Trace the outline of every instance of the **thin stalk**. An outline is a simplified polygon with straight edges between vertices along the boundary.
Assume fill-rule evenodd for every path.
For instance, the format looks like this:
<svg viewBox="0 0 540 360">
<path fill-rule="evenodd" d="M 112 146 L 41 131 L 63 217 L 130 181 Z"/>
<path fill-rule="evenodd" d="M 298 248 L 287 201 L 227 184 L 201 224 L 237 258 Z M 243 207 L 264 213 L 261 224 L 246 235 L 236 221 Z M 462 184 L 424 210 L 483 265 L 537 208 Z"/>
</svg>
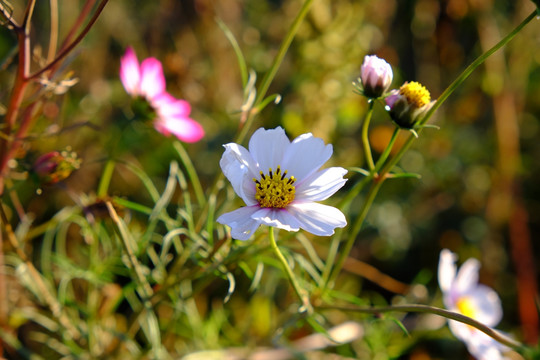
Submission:
<svg viewBox="0 0 540 360">
<path fill-rule="evenodd" d="M 384 163 L 391 150 L 391 146 L 388 146 L 375 166 L 375 170 L 373 173 L 380 171 L 380 173 L 375 175 L 378 179 L 371 188 L 361 213 L 355 223 L 345 246 L 344 251 L 340 252 L 340 256 L 329 281 L 333 281 L 341 269 L 354 243 L 356 236 L 360 229 L 370 207 L 384 179 L 386 174 L 390 172 L 408 149 L 416 138 L 415 136 L 411 134 L 399 151 L 384 165 Z M 433 114 L 454 91 L 469 77 L 472 72 L 490 56 L 515 37 L 537 14 L 536 9 L 521 23 L 498 43 L 480 56 L 463 71 L 445 90 L 439 97 L 423 119 L 419 123 L 420 127 L 418 133 L 422 130 L 421 126 L 425 124 Z M 354 192 L 354 196 L 350 195 L 345 198 L 349 203 L 360 191 L 353 188 Z M 397 132 L 395 131 L 393 137 L 392 145 Z"/>
<path fill-rule="evenodd" d="M 339 246 L 341 242 L 342 232 L 343 234 L 343 229 L 339 228 L 334 236 L 332 236 L 330 245 L 328 249 L 328 254 L 326 260 L 324 264 L 324 268 L 321 277 L 321 283 L 324 287 L 328 284 L 337 255 L 339 250 Z"/>
<path fill-rule="evenodd" d="M 4 135 L 0 141 L 0 194 L 2 194 L 4 189 L 4 184 L 3 179 L 6 174 L 8 162 L 10 161 L 13 146 L 12 131 L 19 113 L 29 81 L 27 77 L 30 71 L 30 59 L 31 55 L 30 46 L 30 38 L 31 18 L 35 4 L 35 0 L 31 0 L 27 5 L 22 23 L 19 27 L 14 27 L 17 37 L 19 51 L 18 58 L 18 65 L 15 79 L 6 114 L 4 118 L 3 131 Z"/>
<path fill-rule="evenodd" d="M 382 178 L 378 181 L 374 181 L 369 191 L 366 199 L 360 213 L 356 219 L 345 244 L 341 252 L 340 250 L 338 259 L 329 279 L 328 284 L 331 286 L 339 274 L 353 246 L 357 236 L 364 222 L 378 192 L 380 189 L 384 181 L 384 178 Z"/>
<path fill-rule="evenodd" d="M 425 116 L 418 124 L 421 126 L 427 123 L 427 122 L 433 114 L 457 88 L 469 77 L 472 72 L 490 56 L 508 43 L 533 19 L 537 16 L 537 10 L 535 10 L 527 17 L 512 31 L 491 48 L 481 55 L 466 68 L 443 92 Z M 383 168 L 382 173 L 388 173 L 401 158 L 411 145 L 416 138 L 415 136 L 411 134 L 402 147 L 399 152 L 395 154 L 385 167 Z M 418 134 L 422 130 L 420 126 Z"/>
<path fill-rule="evenodd" d="M 206 199 L 202 188 L 201 183 L 196 170 L 193 164 L 189 155 L 182 144 L 176 140 L 173 145 L 181 160 L 187 172 L 189 178 L 194 190 L 199 206 L 203 206 L 206 202 Z"/>
<path fill-rule="evenodd" d="M 0 293 L 4 295 L 0 297 L 0 328 L 5 328 L 8 323 L 9 304 L 8 300 L 9 296 L 6 282 L 7 268 L 5 267 L 3 247 L 3 234 L 0 230 Z M 3 353 L 1 349 L 2 343 L 0 340 L 0 355 Z"/>
<path fill-rule="evenodd" d="M 126 227 L 122 222 L 113 206 L 110 202 L 106 202 L 107 209 L 111 218 L 115 223 L 120 233 L 120 238 L 125 252 L 129 260 L 130 266 L 136 277 L 138 283 L 142 291 L 143 300 L 146 305 L 153 294 L 153 291 L 145 276 L 142 268 L 131 246 L 130 240 L 130 236 Z"/>
<path fill-rule="evenodd" d="M 110 159 L 106 162 L 98 187 L 97 196 L 99 197 L 103 197 L 107 195 L 108 190 L 114 171 L 116 163 L 114 159 Z"/>
<path fill-rule="evenodd" d="M 273 80 L 293 40 L 313 1 L 314 0 L 306 0 L 295 19 L 291 25 L 286 35 L 270 68 L 266 74 L 257 90 L 257 96 L 254 102 L 253 108 L 247 111 L 248 116 L 240 131 L 233 142 L 240 144 L 243 142 L 249 131 L 254 120 L 255 114 L 252 109 L 257 107 L 264 99 L 269 87 Z M 224 177 L 223 173 L 221 171 L 215 180 L 210 191 L 210 197 L 216 196 L 221 187 L 220 186 Z M 196 230 L 200 230 L 202 227 L 204 215 L 209 211 L 209 204 L 207 201 L 201 213 L 199 220 L 196 225 Z"/>
<path fill-rule="evenodd" d="M 370 180 L 375 179 L 368 193 L 366 200 L 360 213 L 354 223 L 343 249 L 340 251 L 338 259 L 335 266 L 329 275 L 325 276 L 326 270 L 323 273 L 324 284 L 329 284 L 333 282 L 341 270 L 361 229 L 366 217 L 385 178 L 381 176 L 377 173 L 386 161 L 394 145 L 400 130 L 399 127 L 396 127 L 389 142 L 366 179 Z M 334 262 L 335 257 L 334 252 L 330 252 L 327 261 L 327 267 L 331 267 Z M 358 191 L 355 191 L 355 195 L 357 195 Z"/>
<path fill-rule="evenodd" d="M 378 173 L 388 158 L 394 145 L 400 130 L 400 128 L 396 126 L 390 140 L 385 149 L 377 161 L 375 165 L 374 174 L 375 172 L 375 177 L 379 177 L 377 173 Z"/>
<path fill-rule="evenodd" d="M 316 310 L 338 310 L 346 312 L 353 312 L 369 314 L 377 314 L 389 312 L 423 313 L 427 313 L 441 316 L 448 319 L 457 321 L 473 327 L 491 337 L 502 344 L 514 349 L 519 350 L 523 348 L 522 344 L 514 340 L 503 335 L 499 332 L 483 324 L 476 320 L 458 313 L 431 306 L 418 304 L 412 304 L 408 305 L 396 305 L 381 307 L 364 307 L 342 306 L 331 306 L 327 305 L 323 306 L 317 306 Z"/>
<path fill-rule="evenodd" d="M 13 19 L 12 15 L 13 9 L 9 6 L 5 7 L 7 6 L 2 2 L 0 2 L 0 12 L 7 22 L 7 24 L 8 24 L 16 30 L 21 27 L 20 26 L 15 19 Z"/>
<path fill-rule="evenodd" d="M 48 62 L 52 61 L 56 52 L 57 48 L 58 40 L 58 32 L 59 28 L 58 23 L 58 0 L 49 0 L 50 6 L 50 20 L 51 24 L 50 29 L 49 45 L 47 59 Z"/>
<path fill-rule="evenodd" d="M 71 321 L 68 315 L 63 310 L 62 306 L 57 299 L 52 293 L 40 274 L 21 247 L 19 242 L 16 237 L 11 226 L 8 221 L 2 207 L 0 205 L 0 216 L 5 233 L 20 259 L 25 265 L 29 275 L 32 279 L 39 292 L 52 314 L 67 331 L 66 337 L 72 339 L 80 345 L 84 340 L 81 335 L 81 333 Z"/>
<path fill-rule="evenodd" d="M 288 278 L 294 289 L 306 312 L 309 314 L 313 313 L 313 308 L 309 301 L 309 297 L 306 290 L 302 289 L 298 283 L 294 274 L 289 265 L 287 261 L 279 249 L 274 234 L 274 228 L 269 226 L 269 238 L 271 247 L 281 263 L 286 273 Z"/>
<path fill-rule="evenodd" d="M 28 79 L 34 79 L 38 77 L 42 74 L 49 70 L 59 62 L 73 50 L 82 40 L 88 33 L 94 24 L 97 20 L 105 6 L 109 0 L 103 0 L 98 6 L 98 7 L 88 23 L 77 37 L 68 45 L 63 48 L 52 61 L 36 72 L 28 77 Z"/>
<path fill-rule="evenodd" d="M 257 96 L 254 105 L 255 108 L 263 101 L 270 86 L 298 30 L 308 12 L 313 0 L 306 0 L 303 5 L 288 31 L 269 70 L 265 75 L 260 85 L 257 90 Z M 247 119 L 239 134 L 234 142 L 241 144 L 245 138 L 250 129 L 254 119 L 253 112 L 250 111 Z"/>
<path fill-rule="evenodd" d="M 368 102 L 369 106 L 362 126 L 361 136 L 362 140 L 362 144 L 367 164 L 370 171 L 373 171 L 375 167 L 371 150 L 368 133 L 370 121 L 371 121 L 375 100 L 369 98 Z"/>
</svg>

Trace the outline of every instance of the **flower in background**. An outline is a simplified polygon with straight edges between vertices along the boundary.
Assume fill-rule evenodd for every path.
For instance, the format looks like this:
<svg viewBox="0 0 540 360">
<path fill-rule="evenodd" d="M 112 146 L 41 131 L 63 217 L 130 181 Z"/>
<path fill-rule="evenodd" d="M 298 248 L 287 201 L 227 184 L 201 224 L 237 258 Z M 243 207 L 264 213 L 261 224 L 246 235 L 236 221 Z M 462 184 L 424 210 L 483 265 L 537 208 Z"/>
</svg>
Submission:
<svg viewBox="0 0 540 360">
<path fill-rule="evenodd" d="M 457 255 L 444 248 L 440 254 L 438 273 L 439 285 L 443 294 L 443 301 L 446 308 L 451 311 L 457 312 L 476 320 L 490 327 L 497 325 L 502 317 L 502 309 L 499 297 L 495 291 L 489 287 L 478 283 L 479 260 L 473 259 L 468 259 L 457 272 L 456 264 Z M 470 353 L 479 360 L 491 360 L 504 359 L 502 353 L 508 349 L 484 333 L 468 325 L 449 319 L 449 327 L 453 334 L 465 343 Z"/>
<path fill-rule="evenodd" d="M 361 67 L 361 74 L 360 78 L 363 88 L 363 94 L 369 98 L 377 98 L 382 96 L 389 88 L 393 79 L 393 72 L 391 66 L 383 59 L 381 59 L 374 55 L 369 56 L 365 56 L 364 61 Z"/>
<path fill-rule="evenodd" d="M 155 58 L 148 58 L 142 61 L 140 64 L 133 49 L 128 47 L 125 54 L 121 59 L 120 74 L 121 81 L 125 89 L 132 97 L 145 99 L 151 108 L 155 129 L 166 136 L 173 134 L 180 140 L 187 142 L 195 142 L 201 139 L 204 135 L 204 131 L 200 124 L 190 118 L 191 107 L 187 101 L 175 98 L 166 91 L 166 83 L 161 62 Z"/>
<path fill-rule="evenodd" d="M 246 206 L 220 216 L 216 221 L 231 227 L 232 238 L 243 240 L 249 239 L 261 224 L 271 226 L 290 231 L 297 231 L 301 228 L 316 235 L 327 236 L 333 234 L 336 227 L 343 227 L 347 224 L 344 214 L 339 210 L 333 207 L 317 203 L 328 198 L 344 185 L 347 180 L 342 177 L 348 172 L 342 167 L 332 167 L 320 171 L 321 166 L 328 161 L 333 151 L 331 145 L 325 145 L 322 139 L 316 138 L 310 133 L 304 134 L 291 141 L 287 137 L 283 129 L 279 127 L 271 130 L 260 128 L 252 136 L 249 143 L 249 150 L 235 143 L 224 144 L 225 151 L 220 161 L 220 165 L 225 175 L 231 183 L 236 194 L 242 198 Z"/>
<path fill-rule="evenodd" d="M 72 172 L 79 169 L 81 162 L 76 153 L 68 149 L 61 152 L 55 151 L 49 152 L 42 155 L 36 159 L 32 167 L 32 173 L 36 175 L 40 183 L 49 185 L 57 183 L 64 180 L 71 175 Z"/>
<path fill-rule="evenodd" d="M 427 112 L 433 105 L 436 101 L 431 101 L 430 93 L 424 86 L 417 82 L 407 82 L 398 89 L 400 90 L 392 90 L 390 95 L 385 100 L 387 106 L 386 107 L 389 112 L 392 119 L 399 127 L 411 130 L 414 129 L 417 123 Z"/>
</svg>

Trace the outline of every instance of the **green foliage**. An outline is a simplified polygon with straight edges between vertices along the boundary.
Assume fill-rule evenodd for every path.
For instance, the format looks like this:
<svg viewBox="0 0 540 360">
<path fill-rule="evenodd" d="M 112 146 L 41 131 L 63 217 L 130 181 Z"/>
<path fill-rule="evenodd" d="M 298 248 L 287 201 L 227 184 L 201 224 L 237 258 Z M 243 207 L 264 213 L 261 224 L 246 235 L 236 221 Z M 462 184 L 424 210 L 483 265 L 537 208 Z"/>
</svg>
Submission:
<svg viewBox="0 0 540 360">
<path fill-rule="evenodd" d="M 0 259 L 0 355 L 12 359 L 215 359 L 258 356 L 306 359 L 464 358 L 465 350 L 444 326 L 446 318 L 468 322 L 443 311 L 435 276 L 440 249 L 450 248 L 464 258 L 477 257 L 483 263 L 481 279 L 500 293 L 505 313 L 500 329 L 529 345 L 537 335 L 518 314 L 531 314 L 522 296 L 536 290 L 534 262 L 539 249 L 524 250 L 536 236 L 539 162 L 540 100 L 537 94 L 540 57 L 534 13 L 513 30 L 523 19 L 524 4 L 517 1 L 510 14 L 484 3 L 379 0 L 375 2 L 339 1 L 135 1 L 84 1 L 39 3 L 31 0 L 12 4 L 0 0 L 3 27 L 0 32 L 0 150 L 2 187 Z M 225 143 L 246 144 L 255 128 L 283 126 L 291 138 L 309 131 L 334 147 L 330 165 L 348 168 L 347 184 L 326 203 L 344 211 L 349 225 L 329 237 L 261 228 L 246 242 L 231 239 L 229 228 L 216 222 L 217 216 L 244 205 L 222 174 L 219 163 Z M 169 93 L 190 103 L 193 117 L 206 129 L 200 142 L 185 144 L 156 132 L 151 122 L 157 114 L 148 100 L 130 101 L 118 77 L 120 58 L 130 45 L 144 58 L 154 57 L 162 61 Z M 358 77 L 363 56 L 374 52 L 394 65 L 394 88 L 406 81 L 421 81 L 438 100 L 413 134 L 394 128 L 382 99 L 368 104 L 350 83 Z M 54 184 L 31 181 L 31 165 L 38 155 L 69 147 L 83 160 L 79 169 Z M 18 44 L 25 15 L 32 27 L 28 52 Z M 538 350 L 509 340 L 506 344 L 529 358 L 538 359 Z M 61 56 L 63 40 L 73 39 L 82 34 L 73 50 Z M 28 59 L 29 75 L 18 79 L 19 59 Z M 490 33 L 503 33 L 495 48 Z M 426 121 L 434 121 L 442 128 L 435 132 Z M 461 33 L 464 24 L 476 31 Z"/>
</svg>

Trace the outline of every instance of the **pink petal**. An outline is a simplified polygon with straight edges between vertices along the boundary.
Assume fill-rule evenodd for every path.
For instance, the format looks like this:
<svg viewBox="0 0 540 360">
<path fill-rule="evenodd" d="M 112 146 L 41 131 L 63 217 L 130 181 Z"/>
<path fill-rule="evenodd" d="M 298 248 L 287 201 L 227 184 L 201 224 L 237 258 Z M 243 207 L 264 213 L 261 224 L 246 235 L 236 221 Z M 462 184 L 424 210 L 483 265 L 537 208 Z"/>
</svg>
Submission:
<svg viewBox="0 0 540 360">
<path fill-rule="evenodd" d="M 155 58 L 146 58 L 141 64 L 141 74 L 140 89 L 141 95 L 145 96 L 147 99 L 152 100 L 157 96 L 161 94 L 165 91 L 166 87 L 166 83 L 161 62 Z"/>
<path fill-rule="evenodd" d="M 120 78 L 123 85 L 127 93 L 133 96 L 137 96 L 140 95 L 140 69 L 138 60 L 134 51 L 131 47 L 128 47 L 125 54 L 121 59 L 120 70 Z"/>
<path fill-rule="evenodd" d="M 198 141 L 204 136 L 204 131 L 201 125 L 195 121 L 187 117 L 159 117 L 154 123 L 156 130 L 167 136 L 171 134 L 175 135 L 179 140 L 190 143 Z"/>
<path fill-rule="evenodd" d="M 167 92 L 163 92 L 152 99 L 152 104 L 158 111 L 162 116 L 167 117 L 188 117 L 191 111 L 191 107 L 189 103 L 185 100 L 177 99 L 168 93 Z"/>
</svg>

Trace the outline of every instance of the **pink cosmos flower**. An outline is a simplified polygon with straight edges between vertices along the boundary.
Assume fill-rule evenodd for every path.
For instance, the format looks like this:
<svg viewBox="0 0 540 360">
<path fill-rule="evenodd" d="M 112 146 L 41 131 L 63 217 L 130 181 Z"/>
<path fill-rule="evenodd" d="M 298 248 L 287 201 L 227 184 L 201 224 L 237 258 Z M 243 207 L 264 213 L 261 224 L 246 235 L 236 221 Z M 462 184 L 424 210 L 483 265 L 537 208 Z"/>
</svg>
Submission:
<svg viewBox="0 0 540 360">
<path fill-rule="evenodd" d="M 129 47 L 124 55 L 121 59 L 120 74 L 121 81 L 127 93 L 134 97 L 139 97 L 143 98 L 148 102 L 155 112 L 154 126 L 157 131 L 167 136 L 171 134 L 175 135 L 180 140 L 187 142 L 195 142 L 201 139 L 204 135 L 204 131 L 200 124 L 189 117 L 191 107 L 187 101 L 175 98 L 166 91 L 166 83 L 161 62 L 153 57 L 145 59 L 139 64 L 137 57 L 133 49 Z"/>
</svg>

